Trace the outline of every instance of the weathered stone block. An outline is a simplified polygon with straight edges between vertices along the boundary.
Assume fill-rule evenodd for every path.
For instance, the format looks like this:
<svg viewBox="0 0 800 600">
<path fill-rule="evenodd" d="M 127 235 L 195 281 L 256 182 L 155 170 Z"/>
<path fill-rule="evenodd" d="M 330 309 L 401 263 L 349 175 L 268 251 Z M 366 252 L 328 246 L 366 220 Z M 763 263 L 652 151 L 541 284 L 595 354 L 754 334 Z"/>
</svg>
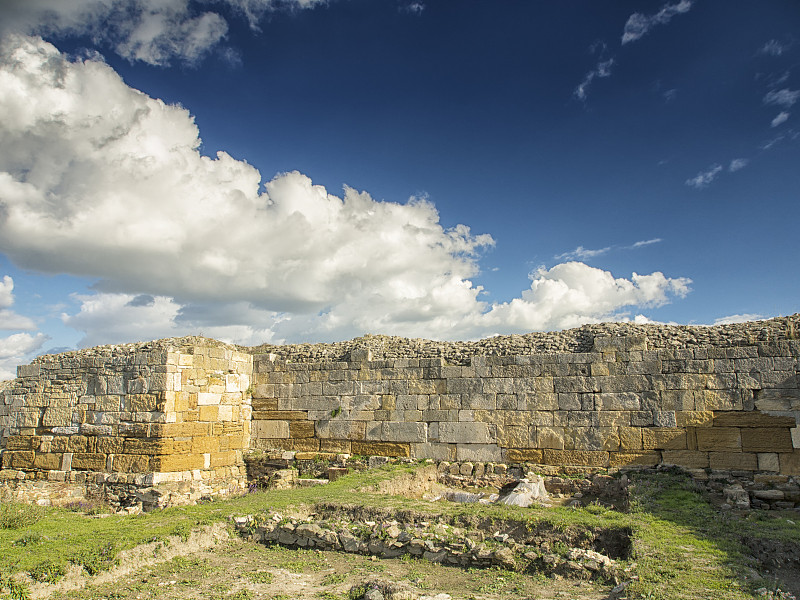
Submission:
<svg viewBox="0 0 800 600">
<path fill-rule="evenodd" d="M 112 471 L 126 473 L 146 473 L 151 471 L 150 456 L 142 455 L 120 455 L 114 454 L 112 461 Z"/>
<path fill-rule="evenodd" d="M 609 465 L 609 452 L 599 451 L 559 450 L 558 450 L 542 449 L 542 460 L 544 464 L 562 466 L 560 465 L 583 466 L 590 466 L 605 467 Z"/>
<path fill-rule="evenodd" d="M 203 455 L 172 455 L 168 456 L 153 456 L 150 463 L 151 469 L 155 472 L 168 472 L 187 471 L 197 469 L 203 469 L 205 466 L 205 461 Z M 220 464 L 211 466 L 224 466 L 227 464 L 236 464 L 233 462 L 223 462 Z"/>
<path fill-rule="evenodd" d="M 742 411 L 744 407 L 743 400 L 742 391 L 734 389 L 728 390 L 719 390 L 697 389 L 695 392 L 695 401 L 697 410 L 730 411 Z"/>
<path fill-rule="evenodd" d="M 33 436 L 28 436 L 12 435 L 7 438 L 5 449 L 9 451 L 22 450 L 31 450 L 32 448 Z"/>
<path fill-rule="evenodd" d="M 11 413 L 11 426 L 19 428 L 34 428 L 40 426 L 41 411 L 38 409 L 32 409 L 20 408 Z"/>
<path fill-rule="evenodd" d="M 797 406 L 800 406 L 800 389 L 764 389 L 756 391 L 755 401 L 755 405 L 758 410 L 765 411 L 782 411 L 797 410 Z"/>
<path fill-rule="evenodd" d="M 711 469 L 726 470 L 747 470 L 754 471 L 758 470 L 757 454 L 753 453 L 723 452 L 709 452 L 709 465 Z"/>
<path fill-rule="evenodd" d="M 598 425 L 601 427 L 629 427 L 631 424 L 631 412 L 625 411 L 605 411 L 599 413 L 598 417 L 599 421 Z"/>
<path fill-rule="evenodd" d="M 278 411 L 278 400 L 275 398 L 256 398 L 254 397 L 251 404 L 253 412 L 274 411 Z M 265 418 L 263 415 L 259 418 Z"/>
<path fill-rule="evenodd" d="M 401 422 L 387 421 L 381 424 L 381 441 L 407 442 L 422 443 L 427 442 L 427 431 L 428 427 L 426 423 L 416 422 Z"/>
<path fill-rule="evenodd" d="M 578 411 L 582 409 L 581 396 L 577 393 L 559 393 L 557 396 L 558 409 L 565 411 Z"/>
<path fill-rule="evenodd" d="M 333 420 L 321 421 L 316 422 L 316 434 L 318 438 L 361 440 L 365 439 L 365 422 L 361 421 L 356 422 L 352 421 Z"/>
<path fill-rule="evenodd" d="M 456 461 L 491 462 L 497 462 L 502 460 L 502 453 L 500 447 L 494 444 L 456 444 Z"/>
<path fill-rule="evenodd" d="M 354 440 L 352 443 L 352 453 L 356 455 L 376 456 L 410 457 L 410 443 L 375 442 L 359 441 Z"/>
<path fill-rule="evenodd" d="M 477 444 L 488 444 L 494 441 L 490 425 L 481 422 L 453 423 L 440 423 L 439 430 L 439 438 L 441 442 L 448 443 Z"/>
<path fill-rule="evenodd" d="M 159 410 L 159 397 L 155 394 L 132 394 L 125 395 L 124 406 L 126 411 L 135 412 L 147 412 Z"/>
<path fill-rule="evenodd" d="M 117 454 L 123 452 L 124 442 L 124 438 L 102 436 L 97 439 L 97 444 L 96 446 L 97 452 L 105 454 Z"/>
<path fill-rule="evenodd" d="M 789 429 L 785 427 L 781 428 L 748 428 L 741 428 L 742 450 L 746 452 L 791 452 L 793 449 L 791 435 Z"/>
<path fill-rule="evenodd" d="M 709 468 L 709 454 L 704 452 L 685 450 L 663 450 L 661 453 L 663 462 L 667 464 L 672 464 L 688 468 Z"/>
<path fill-rule="evenodd" d="M 620 448 L 623 452 L 638 451 L 643 449 L 643 438 L 642 433 L 643 429 L 638 427 L 620 427 L 618 431 L 620 442 Z"/>
<path fill-rule="evenodd" d="M 215 422 L 219 420 L 219 413 L 220 409 L 219 405 L 203 405 L 199 407 L 199 412 L 198 419 L 201 421 Z"/>
<path fill-rule="evenodd" d="M 505 457 L 507 462 L 530 462 L 542 464 L 543 451 L 540 449 L 532 449 L 528 448 L 518 449 L 513 448 L 505 450 Z"/>
<path fill-rule="evenodd" d="M 251 437 L 256 438 L 273 438 L 284 439 L 290 437 L 289 421 L 268 420 L 268 421 L 260 420 L 251 422 Z"/>
<path fill-rule="evenodd" d="M 563 427 L 556 427 L 538 426 L 531 430 L 531 436 L 534 446 L 541 449 L 556 449 L 563 450 L 565 446 L 565 435 Z"/>
<path fill-rule="evenodd" d="M 37 452 L 34 460 L 33 467 L 37 469 L 48 470 L 60 470 L 62 459 L 62 454 L 48 453 L 43 453 Z"/>
<path fill-rule="evenodd" d="M 455 445 L 450 445 L 438 443 L 411 443 L 411 458 L 451 461 L 456 460 L 456 449 Z"/>
<path fill-rule="evenodd" d="M 313 437 L 315 433 L 314 423 L 310 421 L 289 421 L 289 437 L 294 438 L 304 438 Z"/>
<path fill-rule="evenodd" d="M 676 423 L 678 427 L 711 427 L 714 422 L 714 412 L 710 411 L 681 411 L 675 413 Z"/>
<path fill-rule="evenodd" d="M 150 438 L 148 439 L 126 438 L 124 444 L 124 454 L 131 454 L 164 455 L 169 454 L 173 451 L 173 441 L 169 439 Z"/>
<path fill-rule="evenodd" d="M 769 414 L 753 411 L 741 412 L 743 411 L 733 411 L 731 412 L 717 412 L 713 413 L 713 425 L 716 427 L 747 427 L 770 428 L 790 428 L 796 426 L 796 422 L 794 417 L 780 416 L 774 416 Z"/>
<path fill-rule="evenodd" d="M 498 425 L 496 434 L 497 442 L 500 446 L 507 447 L 525 447 L 531 444 L 529 428 L 522 426 L 510 426 Z"/>
<path fill-rule="evenodd" d="M 642 439 L 643 449 L 648 450 L 652 450 L 656 449 L 663 450 L 685 450 L 688 448 L 686 430 L 682 428 L 645 428 L 641 430 L 642 432 Z"/>
<path fill-rule="evenodd" d="M 738 428 L 711 427 L 713 428 L 696 428 L 697 449 L 701 451 L 716 451 L 725 449 L 738 450 L 742 448 L 741 437 L 741 430 Z"/>
<path fill-rule="evenodd" d="M 45 409 L 42 421 L 42 426 L 46 427 L 61 426 L 67 426 L 71 425 L 72 412 L 72 408 L 56 408 L 50 407 Z"/>
<path fill-rule="evenodd" d="M 71 468 L 75 470 L 99 471 L 100 472 L 105 471 L 106 465 L 106 455 L 98 453 L 74 453 L 72 459 Z"/>
<path fill-rule="evenodd" d="M 349 440 L 334 440 L 326 439 L 324 440 L 320 440 L 320 451 L 338 454 L 352 454 L 352 442 Z"/>
<path fill-rule="evenodd" d="M 766 453 L 758 453 L 758 471 L 765 471 L 774 472 L 776 473 L 780 471 L 780 467 L 779 454 L 772 452 Z"/>
<path fill-rule="evenodd" d="M 611 452 L 609 460 L 609 465 L 614 467 L 629 466 L 655 466 L 661 462 L 661 453 L 656 451 L 651 452 L 632 453 L 618 452 Z"/>
<path fill-rule="evenodd" d="M 641 406 L 639 394 L 632 392 L 619 392 L 615 393 L 601 393 L 596 395 L 596 400 L 598 404 L 598 409 L 605 411 L 629 411 L 640 410 Z"/>
<path fill-rule="evenodd" d="M 786 475 L 800 476 L 800 450 L 795 450 L 790 453 L 779 453 L 780 473 Z"/>
</svg>

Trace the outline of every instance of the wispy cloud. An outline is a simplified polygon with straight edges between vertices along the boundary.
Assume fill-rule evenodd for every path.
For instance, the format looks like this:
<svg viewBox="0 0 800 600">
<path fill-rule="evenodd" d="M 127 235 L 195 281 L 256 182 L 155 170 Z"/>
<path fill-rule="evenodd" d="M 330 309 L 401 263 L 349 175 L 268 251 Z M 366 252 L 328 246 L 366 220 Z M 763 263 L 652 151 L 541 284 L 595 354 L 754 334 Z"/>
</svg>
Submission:
<svg viewBox="0 0 800 600">
<path fill-rule="evenodd" d="M 650 31 L 654 26 L 666 24 L 676 15 L 688 12 L 692 6 L 692 0 L 682 0 L 676 4 L 665 4 L 658 13 L 649 16 L 639 13 L 635 13 L 631 15 L 625 25 L 622 40 L 622 45 L 638 40 Z"/>
<path fill-rule="evenodd" d="M 580 246 L 571 251 L 553 257 L 558 260 L 584 260 L 605 254 L 613 248 L 611 246 L 598 249 L 588 249 Z"/>
<path fill-rule="evenodd" d="M 722 171 L 723 167 L 719 164 L 715 164 L 708 169 L 699 173 L 694 177 L 686 180 L 686 185 L 699 189 L 704 188 L 711 184 Z"/>
<path fill-rule="evenodd" d="M 608 58 L 610 59 L 600 61 L 592 71 L 588 72 L 581 83 L 575 88 L 574 93 L 575 96 L 583 102 L 587 96 L 587 90 L 595 78 L 603 78 L 611 76 L 611 68 L 615 62 L 614 58 Z"/>
<path fill-rule="evenodd" d="M 767 42 L 759 49 L 759 53 L 762 54 L 774 56 L 780 56 L 789 49 L 789 44 L 783 44 L 773 38 Z"/>
<path fill-rule="evenodd" d="M 661 242 L 662 238 L 653 238 L 653 239 L 638 241 L 630 245 L 612 245 L 607 247 L 596 249 L 590 249 L 579 246 L 573 250 L 553 257 L 557 260 L 584 260 L 603 255 L 613 250 L 634 250 L 643 247 Z"/>
<path fill-rule="evenodd" d="M 419 1 L 414 1 L 409 3 L 402 5 L 399 10 L 403 12 L 419 16 L 422 14 L 426 7 L 424 3 Z"/>
<path fill-rule="evenodd" d="M 785 111 L 781 111 L 771 122 L 771 127 L 776 127 L 787 121 L 791 113 Z"/>
<path fill-rule="evenodd" d="M 649 240 L 639 241 L 636 242 L 630 246 L 631 249 L 635 249 L 646 246 L 662 242 L 663 240 L 660 238 L 654 238 Z"/>
<path fill-rule="evenodd" d="M 746 167 L 749 163 L 749 159 L 741 158 L 732 159 L 727 170 L 732 173 L 740 170 Z"/>
<path fill-rule="evenodd" d="M 791 90 L 786 88 L 779 90 L 772 90 L 765 95 L 763 99 L 764 104 L 781 106 L 785 108 L 791 108 L 800 98 L 800 90 Z"/>
</svg>

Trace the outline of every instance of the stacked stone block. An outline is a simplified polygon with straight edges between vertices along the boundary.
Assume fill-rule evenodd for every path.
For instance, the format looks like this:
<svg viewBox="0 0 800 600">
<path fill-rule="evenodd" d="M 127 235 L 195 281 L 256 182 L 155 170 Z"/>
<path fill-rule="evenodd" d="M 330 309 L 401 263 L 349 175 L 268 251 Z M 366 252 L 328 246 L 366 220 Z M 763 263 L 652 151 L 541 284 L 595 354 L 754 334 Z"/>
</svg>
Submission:
<svg viewBox="0 0 800 600">
<path fill-rule="evenodd" d="M 467 366 L 447 365 L 443 359 L 372 360 L 368 350 L 352 354 L 349 362 L 286 362 L 273 355 L 257 355 L 254 362 L 253 447 L 300 451 L 399 456 L 453 461 L 512 462 L 607 467 L 669 463 L 694 468 L 800 473 L 800 394 L 798 374 L 799 341 L 786 340 L 735 347 L 713 347 L 648 350 L 646 336 L 597 337 L 592 352 L 509 356 L 474 356 Z"/>
<path fill-rule="evenodd" d="M 177 347 L 157 343 L 151 346 L 117 354 L 98 352 L 72 353 L 44 358 L 31 365 L 19 367 L 18 378 L 1 390 L 4 408 L 0 415 L 0 428 L 5 434 L 2 462 L 5 478 L 15 478 L 18 471 L 29 478 L 79 483 L 96 474 L 107 480 L 110 473 L 115 481 L 127 481 L 126 475 L 148 474 L 147 483 L 185 479 L 241 481 L 242 450 L 249 445 L 251 356 L 218 344 Z"/>
</svg>

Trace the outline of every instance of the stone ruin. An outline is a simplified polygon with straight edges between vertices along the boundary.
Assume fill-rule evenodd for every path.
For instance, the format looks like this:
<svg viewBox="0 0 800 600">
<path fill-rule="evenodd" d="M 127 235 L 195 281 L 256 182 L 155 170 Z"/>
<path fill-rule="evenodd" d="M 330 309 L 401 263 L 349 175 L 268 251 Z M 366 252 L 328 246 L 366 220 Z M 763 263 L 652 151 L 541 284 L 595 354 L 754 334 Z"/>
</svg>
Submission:
<svg viewBox="0 0 800 600">
<path fill-rule="evenodd" d="M 798 314 L 766 321 L 711 327 L 620 324 L 588 325 L 567 331 L 495 337 L 475 342 L 440 342 L 373 335 L 333 344 L 239 347 L 196 336 L 46 355 L 18 368 L 18 378 L 0 384 L 0 485 L 5 496 L 48 504 L 96 494 L 119 505 L 160 506 L 246 492 L 248 484 L 244 458 L 249 451 L 283 451 L 300 460 L 326 459 L 341 455 L 385 456 L 464 464 L 523 464 L 544 469 L 612 469 L 678 465 L 707 478 L 721 472 L 784 480 L 800 475 L 800 343 Z"/>
</svg>

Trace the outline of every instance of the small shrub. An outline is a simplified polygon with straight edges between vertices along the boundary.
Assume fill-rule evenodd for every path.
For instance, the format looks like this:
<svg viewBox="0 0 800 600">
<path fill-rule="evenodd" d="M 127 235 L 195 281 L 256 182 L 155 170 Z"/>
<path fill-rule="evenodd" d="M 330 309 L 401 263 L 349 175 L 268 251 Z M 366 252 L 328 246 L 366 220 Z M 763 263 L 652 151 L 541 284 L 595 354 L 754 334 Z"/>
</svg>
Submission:
<svg viewBox="0 0 800 600">
<path fill-rule="evenodd" d="M 89 575 L 94 575 L 98 573 L 109 569 L 117 563 L 116 556 L 116 545 L 112 542 L 94 550 L 81 552 L 71 557 L 69 561 L 77 565 L 83 566 Z"/>
<path fill-rule="evenodd" d="M 263 571 L 259 571 L 255 572 L 246 573 L 247 578 L 254 583 L 267 584 L 271 584 L 274 578 L 273 572 Z"/>
<path fill-rule="evenodd" d="M 90 515 L 107 514 L 112 512 L 111 508 L 105 503 L 100 500 L 94 499 L 85 499 L 70 502 L 64 505 L 64 508 L 71 511 Z"/>
<path fill-rule="evenodd" d="M 322 585 L 333 585 L 342 583 L 346 580 L 347 576 L 345 574 L 337 573 L 330 573 L 332 574 L 325 575 L 322 580 Z"/>
<path fill-rule="evenodd" d="M 53 584 L 62 578 L 66 574 L 66 570 L 63 564 L 57 563 L 47 560 L 37 565 L 32 569 L 30 570 L 29 574 L 35 581 Z"/>
<path fill-rule="evenodd" d="M 41 543 L 44 538 L 41 534 L 34 532 L 27 532 L 19 538 L 13 541 L 12 543 L 14 546 L 18 546 L 25 547 L 35 545 Z"/>
<path fill-rule="evenodd" d="M 28 527 L 39 521 L 44 515 L 44 509 L 39 506 L 13 502 L 0 504 L 0 529 L 19 529 L 23 527 Z"/>
<path fill-rule="evenodd" d="M 0 572 L 0 594 L 5 593 L 0 597 L 4 598 L 7 597 L 13 600 L 30 600 L 30 593 L 27 585 L 16 581 L 9 575 Z"/>
</svg>

